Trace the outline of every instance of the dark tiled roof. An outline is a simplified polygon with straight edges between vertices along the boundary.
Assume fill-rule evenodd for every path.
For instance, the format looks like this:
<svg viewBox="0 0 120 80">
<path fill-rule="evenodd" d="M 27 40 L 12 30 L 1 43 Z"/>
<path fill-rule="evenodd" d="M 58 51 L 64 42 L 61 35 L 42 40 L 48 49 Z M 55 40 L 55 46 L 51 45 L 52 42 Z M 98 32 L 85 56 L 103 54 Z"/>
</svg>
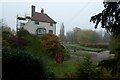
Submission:
<svg viewBox="0 0 120 80">
<path fill-rule="evenodd" d="M 45 13 L 41 13 L 35 12 L 33 16 L 31 18 L 32 20 L 37 21 L 46 22 L 51 23 L 55 23 L 56 25 L 56 22 L 46 14 Z"/>
</svg>

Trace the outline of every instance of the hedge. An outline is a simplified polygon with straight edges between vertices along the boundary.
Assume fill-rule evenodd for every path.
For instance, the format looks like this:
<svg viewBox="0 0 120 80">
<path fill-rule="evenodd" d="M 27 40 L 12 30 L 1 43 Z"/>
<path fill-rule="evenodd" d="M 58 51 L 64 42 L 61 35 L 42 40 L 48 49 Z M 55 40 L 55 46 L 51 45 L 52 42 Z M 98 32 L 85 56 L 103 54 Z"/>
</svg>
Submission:
<svg viewBox="0 0 120 80">
<path fill-rule="evenodd" d="M 3 48 L 2 51 L 2 63 L 3 61 L 2 65 L 3 69 L 2 74 L 2 80 L 43 80 L 45 77 L 45 71 L 44 66 L 41 59 L 37 57 L 31 55 L 27 52 L 26 51 L 22 51 L 19 49 L 13 49 Z"/>
</svg>

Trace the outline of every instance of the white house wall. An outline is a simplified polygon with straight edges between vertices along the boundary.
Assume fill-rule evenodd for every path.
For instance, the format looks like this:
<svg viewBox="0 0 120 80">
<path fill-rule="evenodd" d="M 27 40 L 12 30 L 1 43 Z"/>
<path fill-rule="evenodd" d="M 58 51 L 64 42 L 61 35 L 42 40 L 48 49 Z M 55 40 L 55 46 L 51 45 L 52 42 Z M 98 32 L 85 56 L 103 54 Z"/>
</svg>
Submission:
<svg viewBox="0 0 120 80">
<path fill-rule="evenodd" d="M 34 21 L 29 20 L 26 24 L 25 23 L 24 29 L 28 30 L 31 34 L 35 34 L 35 31 L 39 28 L 45 28 L 46 29 L 46 33 L 49 33 L 49 30 L 53 30 L 53 34 L 56 34 L 56 24 L 53 24 L 53 26 L 50 26 L 50 23 L 44 22 L 39 22 L 39 25 L 35 24 Z"/>
</svg>

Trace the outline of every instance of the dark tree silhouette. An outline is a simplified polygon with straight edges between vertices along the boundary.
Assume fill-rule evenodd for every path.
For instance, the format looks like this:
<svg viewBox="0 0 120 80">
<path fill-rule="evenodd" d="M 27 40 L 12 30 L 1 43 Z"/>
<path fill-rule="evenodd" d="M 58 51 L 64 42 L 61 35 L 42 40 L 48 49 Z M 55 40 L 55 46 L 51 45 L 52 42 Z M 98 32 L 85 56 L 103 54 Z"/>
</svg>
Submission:
<svg viewBox="0 0 120 80">
<path fill-rule="evenodd" d="M 106 29 L 107 32 L 111 33 L 111 36 L 112 34 L 114 38 L 119 38 L 120 34 L 120 1 L 113 2 L 109 2 L 105 0 L 104 0 L 103 4 L 104 4 L 105 9 L 100 13 L 91 17 L 90 22 L 93 21 L 91 22 L 95 23 L 95 28 L 97 28 L 98 24 L 101 23 L 101 27 Z M 112 59 L 104 60 L 99 62 L 98 66 L 99 66 L 103 67 L 100 69 L 105 68 L 110 71 L 111 71 L 112 77 L 116 79 L 116 80 L 120 79 L 119 75 L 120 71 L 120 53 L 119 55 L 120 51 L 120 48 L 118 48 L 117 50 L 116 48 L 115 57 L 116 58 Z M 119 76 L 114 76 L 117 75 Z"/>
<path fill-rule="evenodd" d="M 120 33 L 120 1 L 114 2 L 110 2 L 104 1 L 103 3 L 105 8 L 102 12 L 98 14 L 91 17 L 90 22 L 93 21 L 91 22 L 95 23 L 95 28 L 97 28 L 98 24 L 101 23 L 101 27 L 106 29 L 108 33 L 109 32 L 115 37 L 117 37 Z"/>
</svg>

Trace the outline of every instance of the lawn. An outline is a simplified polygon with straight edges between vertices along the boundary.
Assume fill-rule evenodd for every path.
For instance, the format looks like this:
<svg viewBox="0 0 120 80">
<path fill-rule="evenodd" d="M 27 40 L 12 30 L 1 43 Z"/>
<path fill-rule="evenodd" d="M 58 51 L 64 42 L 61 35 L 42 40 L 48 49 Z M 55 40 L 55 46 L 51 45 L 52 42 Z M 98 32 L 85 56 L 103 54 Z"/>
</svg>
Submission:
<svg viewBox="0 0 120 80">
<path fill-rule="evenodd" d="M 86 47 L 75 44 L 67 44 L 66 47 L 74 49 L 78 49 L 88 51 L 90 51 L 99 52 L 103 50 L 100 48 L 96 48 Z"/>
<path fill-rule="evenodd" d="M 47 69 L 55 74 L 55 78 L 64 78 L 66 73 L 69 73 L 74 74 L 77 70 L 78 63 L 79 63 L 83 64 L 82 63 L 84 60 L 85 59 L 72 61 L 67 60 L 69 61 L 65 61 L 61 64 L 57 64 L 53 59 L 49 58 L 46 57 L 46 61 L 48 61 L 46 63 L 48 64 L 46 64 L 48 68 Z M 91 57 L 89 58 L 94 57 L 97 55 L 89 53 L 88 53 L 84 51 L 79 51 L 81 52 L 70 52 L 70 55 L 74 55 L 86 57 Z M 98 62 L 95 62 L 96 65 Z"/>
<path fill-rule="evenodd" d="M 80 60 L 70 61 L 65 61 L 61 64 L 58 64 L 53 60 L 49 58 L 46 59 L 48 59 L 47 62 L 48 69 L 51 71 L 55 74 L 55 78 L 64 78 L 66 73 L 70 73 L 74 74 L 77 70 L 78 63 L 79 63 L 83 64 L 81 63 L 85 60 L 84 59 Z M 88 53 L 83 52 L 81 53 L 72 53 L 70 54 L 75 54 L 80 56 L 84 56 L 91 57 L 96 56 L 96 55 Z M 92 63 L 97 64 L 98 62 L 93 63 L 95 62 Z"/>
<path fill-rule="evenodd" d="M 83 61 L 84 60 L 74 61 L 65 61 L 61 64 L 57 64 L 54 60 L 49 60 L 47 64 L 50 70 L 52 70 L 55 75 L 55 78 L 62 78 L 66 77 L 64 75 L 67 73 L 75 73 L 76 72 L 78 61 L 79 63 Z"/>
<path fill-rule="evenodd" d="M 101 51 L 103 49 L 97 48 L 86 47 L 80 46 L 81 50 L 82 49 L 94 51 Z"/>
</svg>

